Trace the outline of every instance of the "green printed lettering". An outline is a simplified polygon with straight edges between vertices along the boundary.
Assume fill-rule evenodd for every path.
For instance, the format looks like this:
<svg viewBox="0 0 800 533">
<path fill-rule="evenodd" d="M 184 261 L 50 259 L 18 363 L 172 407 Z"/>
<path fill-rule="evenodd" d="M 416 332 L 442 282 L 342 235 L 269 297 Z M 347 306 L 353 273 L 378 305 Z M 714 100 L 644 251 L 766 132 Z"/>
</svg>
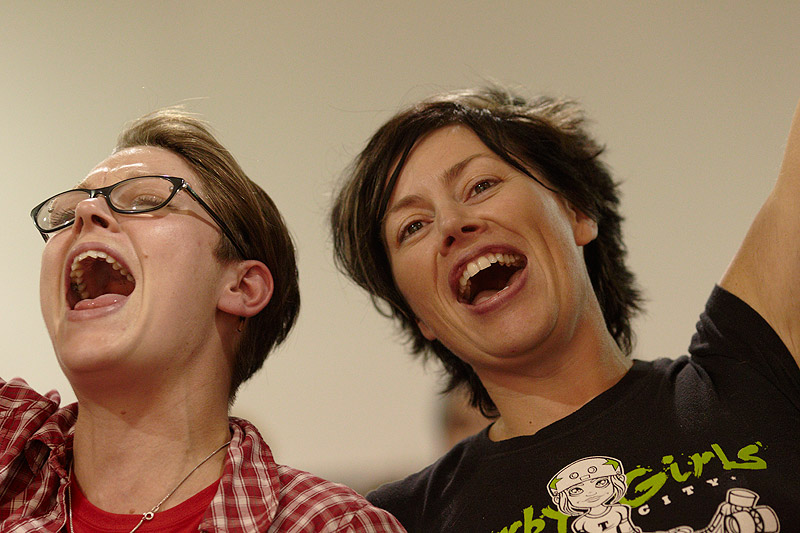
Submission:
<svg viewBox="0 0 800 533">
<path fill-rule="evenodd" d="M 636 468 L 629 471 L 626 475 L 626 482 L 628 486 L 631 486 L 632 482 L 637 478 L 646 474 L 653 470 L 649 468 L 640 466 Z"/>
<path fill-rule="evenodd" d="M 720 459 L 725 470 L 742 469 L 765 469 L 767 465 L 763 459 L 756 457 L 750 455 L 758 451 L 758 446 L 754 444 L 743 447 L 738 453 L 738 457 L 744 461 L 752 461 L 750 462 L 738 462 L 730 460 L 718 444 L 711 444 L 712 449 Z"/>
<path fill-rule="evenodd" d="M 753 456 L 759 451 L 760 443 L 752 444 L 743 447 L 738 453 L 738 458 L 743 461 L 750 461 L 745 468 L 756 470 L 767 469 L 767 463 L 762 458 Z"/>
<path fill-rule="evenodd" d="M 671 455 L 667 455 L 662 458 L 662 463 L 668 466 L 669 471 L 673 479 L 679 482 L 682 482 L 689 478 L 690 472 L 685 473 L 681 473 L 678 465 L 674 461 L 674 457 Z"/>
<path fill-rule="evenodd" d="M 567 524 L 568 517 L 562 513 L 549 506 L 541 510 L 542 512 L 541 516 L 544 518 L 548 518 L 557 521 L 557 533 L 568 533 Z"/>
<path fill-rule="evenodd" d="M 542 515 L 538 518 L 534 520 L 534 514 L 533 507 L 529 506 L 523 510 L 524 523 L 518 520 L 514 522 L 510 525 L 497 532 L 492 529 L 492 533 L 516 533 L 521 528 L 523 528 L 523 533 L 539 533 L 543 531 L 546 526 L 546 522 L 542 519 Z"/>
<path fill-rule="evenodd" d="M 714 457 L 714 453 L 709 451 L 699 453 L 695 453 L 690 456 L 690 462 L 694 468 L 694 473 L 695 477 L 701 477 L 703 470 L 703 466 L 711 461 Z"/>
<path fill-rule="evenodd" d="M 524 533 L 539 533 L 543 531 L 546 525 L 545 521 L 540 518 L 535 519 L 533 518 L 534 514 L 532 505 L 523 510 L 524 520 Z M 534 530 L 534 526 L 536 529 Z"/>
<path fill-rule="evenodd" d="M 634 493 L 642 493 L 634 499 L 622 498 L 621 503 L 630 505 L 633 508 L 640 506 L 654 496 L 663 486 L 669 478 L 665 472 L 659 472 L 637 484 L 634 488 Z M 650 472 L 650 470 L 645 468 L 638 468 L 628 473 L 628 477 L 629 481 Z"/>
</svg>

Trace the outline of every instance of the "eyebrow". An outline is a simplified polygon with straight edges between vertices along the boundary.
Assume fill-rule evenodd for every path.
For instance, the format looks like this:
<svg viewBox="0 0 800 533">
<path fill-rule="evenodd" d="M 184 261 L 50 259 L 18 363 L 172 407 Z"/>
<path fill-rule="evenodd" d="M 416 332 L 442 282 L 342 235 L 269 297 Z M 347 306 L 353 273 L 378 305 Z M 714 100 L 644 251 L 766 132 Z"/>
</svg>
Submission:
<svg viewBox="0 0 800 533">
<path fill-rule="evenodd" d="M 117 173 L 122 175 L 118 181 L 123 181 L 131 178 L 140 177 L 165 176 L 169 174 L 162 173 L 144 172 L 136 172 L 137 168 L 132 172 L 121 168 L 122 172 Z M 78 184 L 73 187 L 75 189 L 81 189 L 92 188 L 87 186 L 87 182 L 89 179 L 89 175 L 81 180 Z"/>
<path fill-rule="evenodd" d="M 464 170 L 473 160 L 482 157 L 490 157 L 490 155 L 480 152 L 467 157 L 445 169 L 438 177 L 446 186 L 451 184 Z M 414 204 L 423 199 L 418 195 L 414 194 L 403 197 L 386 211 L 382 219 L 381 224 L 383 226 L 390 215 L 397 211 Z"/>
</svg>

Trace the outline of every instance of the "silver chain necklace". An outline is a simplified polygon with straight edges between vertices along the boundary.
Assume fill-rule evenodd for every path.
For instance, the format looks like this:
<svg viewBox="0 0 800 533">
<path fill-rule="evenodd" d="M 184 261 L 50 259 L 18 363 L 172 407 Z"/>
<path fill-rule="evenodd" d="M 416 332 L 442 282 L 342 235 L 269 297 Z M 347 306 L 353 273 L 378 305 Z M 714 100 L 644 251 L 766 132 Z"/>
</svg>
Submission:
<svg viewBox="0 0 800 533">
<path fill-rule="evenodd" d="M 189 472 L 168 494 L 151 509 L 143 514 L 139 522 L 129 533 L 133 533 L 138 530 L 141 525 L 146 521 L 150 521 L 154 518 L 154 514 L 159 511 L 161 505 L 165 503 L 192 474 L 215 455 L 230 444 L 230 440 L 215 450 L 206 457 Z M 69 525 L 69 529 L 68 533 L 75 533 L 73 525 L 72 510 L 72 500 L 71 489 L 73 461 L 70 465 L 69 474 L 69 479 L 67 489 L 68 506 L 67 510 Z"/>
</svg>

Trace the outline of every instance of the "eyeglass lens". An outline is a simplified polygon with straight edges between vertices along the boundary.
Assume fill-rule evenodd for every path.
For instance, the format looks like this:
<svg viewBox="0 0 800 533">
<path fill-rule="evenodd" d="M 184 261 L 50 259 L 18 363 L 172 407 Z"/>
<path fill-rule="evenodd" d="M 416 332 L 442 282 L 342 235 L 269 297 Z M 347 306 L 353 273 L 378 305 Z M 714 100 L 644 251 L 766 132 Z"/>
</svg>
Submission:
<svg viewBox="0 0 800 533">
<path fill-rule="evenodd" d="M 106 199 L 114 209 L 122 212 L 133 213 L 147 212 L 159 209 L 168 203 L 175 192 L 173 183 L 169 180 L 161 177 L 139 177 L 122 181 L 112 186 L 107 195 Z M 71 223 L 74 219 L 77 206 L 80 202 L 91 197 L 89 191 L 77 190 L 63 192 L 49 200 L 37 213 L 36 222 L 43 230 L 51 230 Z"/>
</svg>

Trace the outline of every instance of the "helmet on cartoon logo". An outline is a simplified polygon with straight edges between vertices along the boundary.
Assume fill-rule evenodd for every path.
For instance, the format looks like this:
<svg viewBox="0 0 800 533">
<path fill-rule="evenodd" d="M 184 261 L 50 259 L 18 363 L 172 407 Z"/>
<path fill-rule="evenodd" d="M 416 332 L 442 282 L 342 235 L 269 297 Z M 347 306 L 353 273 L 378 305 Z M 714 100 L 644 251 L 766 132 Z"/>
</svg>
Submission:
<svg viewBox="0 0 800 533">
<path fill-rule="evenodd" d="M 596 456 L 578 460 L 572 463 L 561 470 L 549 481 L 548 486 L 552 497 L 553 496 L 577 484 L 590 480 L 610 476 L 615 476 L 624 475 L 623 467 L 620 461 L 611 457 L 603 456 Z"/>
</svg>

